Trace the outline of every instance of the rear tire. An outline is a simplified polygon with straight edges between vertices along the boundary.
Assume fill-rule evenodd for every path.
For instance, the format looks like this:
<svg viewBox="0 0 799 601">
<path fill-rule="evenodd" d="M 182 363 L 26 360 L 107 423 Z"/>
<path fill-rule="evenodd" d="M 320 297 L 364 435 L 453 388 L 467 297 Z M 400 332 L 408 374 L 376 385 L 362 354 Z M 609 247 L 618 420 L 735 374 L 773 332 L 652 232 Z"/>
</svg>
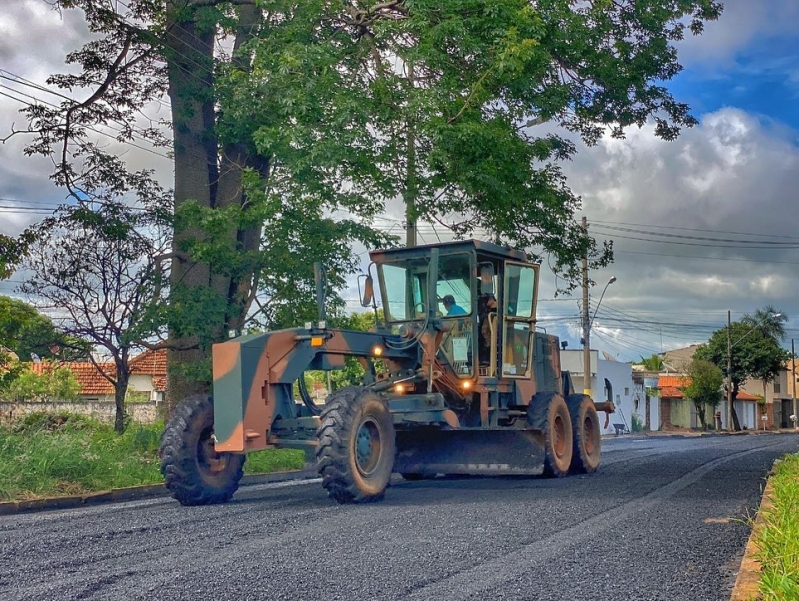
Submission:
<svg viewBox="0 0 799 601">
<path fill-rule="evenodd" d="M 528 424 L 533 428 L 541 430 L 545 436 L 544 477 L 561 477 L 568 474 L 572 459 L 573 450 L 571 421 L 567 404 L 561 395 L 557 393 L 542 393 L 535 395 L 528 406 L 527 413 Z"/>
<path fill-rule="evenodd" d="M 393 419 L 384 401 L 373 391 L 359 387 L 348 387 L 335 393 L 328 398 L 321 416 L 321 424 L 318 431 L 317 467 L 329 496 L 340 503 L 353 502 L 357 503 L 378 501 L 383 498 L 393 470 L 396 445 Z"/>
<path fill-rule="evenodd" d="M 215 504 L 229 501 L 238 487 L 243 474 L 244 454 L 218 453 L 214 450 L 213 433 L 213 402 L 208 396 L 196 396 L 188 398 L 179 404 L 162 435 L 159 453 L 161 460 L 161 472 L 165 479 L 165 484 L 175 499 L 185 506 Z"/>
<path fill-rule="evenodd" d="M 588 396 L 583 394 L 575 394 L 569 396 L 567 400 L 573 431 L 573 453 L 571 465 L 572 472 L 579 473 L 591 473 L 597 470 L 601 461 L 601 438 L 599 418 L 592 399 Z"/>
</svg>

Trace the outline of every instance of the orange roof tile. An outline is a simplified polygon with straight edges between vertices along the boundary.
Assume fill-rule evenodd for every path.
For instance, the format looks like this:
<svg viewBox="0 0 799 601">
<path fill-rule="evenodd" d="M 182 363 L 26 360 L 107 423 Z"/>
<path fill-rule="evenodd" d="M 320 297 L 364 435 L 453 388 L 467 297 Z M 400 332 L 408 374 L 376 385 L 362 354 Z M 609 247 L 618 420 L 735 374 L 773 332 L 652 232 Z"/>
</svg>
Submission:
<svg viewBox="0 0 799 601">
<path fill-rule="evenodd" d="M 148 375 L 165 377 L 167 369 L 166 354 L 166 349 L 152 350 L 148 350 L 130 359 L 129 364 L 132 375 Z"/>
<path fill-rule="evenodd" d="M 675 387 L 677 388 L 686 386 L 690 384 L 691 380 L 689 377 L 682 375 L 678 376 L 659 376 L 658 381 L 658 388 L 669 387 Z"/>
<path fill-rule="evenodd" d="M 682 392 L 679 388 L 671 386 L 667 386 L 665 387 L 661 387 L 661 398 L 672 398 L 681 399 L 685 397 Z"/>
<path fill-rule="evenodd" d="M 114 363 L 100 363 L 101 372 L 92 362 L 69 362 L 57 363 L 43 362 L 30 365 L 34 373 L 41 374 L 51 369 L 56 365 L 66 367 L 73 372 L 81 386 L 80 395 L 114 395 L 114 386 L 103 376 L 103 372 L 114 378 L 116 370 Z M 166 387 L 166 351 L 162 349 L 157 351 L 148 350 L 129 360 L 129 364 L 131 371 L 131 375 L 153 375 L 154 390 L 164 391 Z"/>
<path fill-rule="evenodd" d="M 87 362 L 66 362 L 58 364 L 44 362 L 42 363 L 32 364 L 31 367 L 34 373 L 41 374 L 54 368 L 54 366 L 65 367 L 71 370 L 75 376 L 81 387 L 79 394 L 84 395 L 114 395 L 114 386 L 102 375 L 104 373 L 114 377 L 115 371 L 115 367 L 113 363 L 99 363 L 102 373 L 93 363 Z"/>
<path fill-rule="evenodd" d="M 680 388 L 690 384 L 690 378 L 682 376 L 659 377 L 659 386 L 662 398 L 683 399 L 684 395 Z M 740 389 L 735 400 L 748 402 L 755 401 L 759 401 L 760 397 L 755 396 Z M 677 385 L 663 385 L 662 383 L 665 379 L 668 383 L 674 380 L 680 380 L 679 388 Z"/>
</svg>

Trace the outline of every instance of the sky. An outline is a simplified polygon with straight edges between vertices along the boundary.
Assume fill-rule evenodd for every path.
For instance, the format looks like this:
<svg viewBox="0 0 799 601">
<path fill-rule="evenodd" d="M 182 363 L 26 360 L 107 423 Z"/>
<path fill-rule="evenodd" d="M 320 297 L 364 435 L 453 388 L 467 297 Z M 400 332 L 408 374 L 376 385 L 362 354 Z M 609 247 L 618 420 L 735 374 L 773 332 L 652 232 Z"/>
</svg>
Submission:
<svg viewBox="0 0 799 601">
<path fill-rule="evenodd" d="M 581 196 L 589 230 L 598 240 L 613 239 L 616 261 L 609 267 L 593 274 L 591 346 L 622 362 L 707 340 L 713 331 L 725 326 L 729 310 L 734 320 L 769 304 L 788 316 L 788 338 L 799 338 L 799 55 L 799 2 L 795 0 L 727 0 L 721 20 L 707 24 L 704 35 L 683 40 L 677 48 L 684 71 L 666 85 L 678 100 L 688 103 L 699 123 L 671 143 L 654 138 L 652 127 L 630 128 L 624 140 L 606 138 L 590 149 L 575 139 L 579 154 L 564 167 L 572 189 Z M 75 11 L 53 12 L 44 0 L 0 0 L 0 138 L 26 123 L 18 111 L 27 93 L 56 103 L 56 97 L 37 90 L 17 78 L 44 85 L 48 74 L 65 71 L 64 54 L 79 47 L 88 33 Z M 51 166 L 46 159 L 23 156 L 21 136 L 15 136 L 0 145 L 0 233 L 12 235 L 47 214 L 65 195 L 48 181 Z M 556 279 L 543 264 L 538 305 L 539 327 L 566 340 L 571 348 L 580 348 L 579 289 L 571 297 L 555 296 Z M 134 165 L 155 168 L 169 185 L 172 170 L 166 158 L 132 148 L 119 148 Z M 0 283 L 0 294 L 13 294 L 21 274 Z M 422 226 L 422 241 L 434 242 L 434 231 Z M 155 116 L 159 107 L 150 107 L 149 114 Z M 605 288 L 612 275 L 617 281 Z"/>
</svg>

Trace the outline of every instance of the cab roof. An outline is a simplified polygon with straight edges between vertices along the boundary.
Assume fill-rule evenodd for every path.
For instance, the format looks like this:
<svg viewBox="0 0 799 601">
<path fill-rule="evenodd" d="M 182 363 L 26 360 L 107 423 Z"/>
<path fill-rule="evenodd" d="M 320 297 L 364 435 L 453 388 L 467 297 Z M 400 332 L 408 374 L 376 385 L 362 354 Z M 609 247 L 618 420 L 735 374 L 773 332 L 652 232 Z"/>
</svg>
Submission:
<svg viewBox="0 0 799 601">
<path fill-rule="evenodd" d="M 432 248 L 437 248 L 442 253 L 450 253 L 476 251 L 481 256 L 497 259 L 507 259 L 524 262 L 528 262 L 527 254 L 523 251 L 480 240 L 471 239 L 469 240 L 445 242 L 392 249 L 385 249 L 370 251 L 370 259 L 378 264 L 389 261 L 427 256 Z"/>
</svg>

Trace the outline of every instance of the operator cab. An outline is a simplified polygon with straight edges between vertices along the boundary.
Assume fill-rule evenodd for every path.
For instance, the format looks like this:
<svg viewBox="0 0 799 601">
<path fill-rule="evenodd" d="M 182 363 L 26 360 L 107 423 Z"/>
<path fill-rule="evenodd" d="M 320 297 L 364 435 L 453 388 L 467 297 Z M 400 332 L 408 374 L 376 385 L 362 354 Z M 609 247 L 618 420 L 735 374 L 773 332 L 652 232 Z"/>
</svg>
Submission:
<svg viewBox="0 0 799 601">
<path fill-rule="evenodd" d="M 370 255 L 376 268 L 386 328 L 393 333 L 421 332 L 431 327 L 443 333 L 437 357 L 440 363 L 447 365 L 458 378 L 489 377 L 530 378 L 538 277 L 538 265 L 529 262 L 524 252 L 485 242 L 471 240 L 388 250 L 373 251 Z M 372 302 L 371 290 L 362 300 Z M 367 289 L 371 289 L 371 276 L 367 280 Z"/>
</svg>

